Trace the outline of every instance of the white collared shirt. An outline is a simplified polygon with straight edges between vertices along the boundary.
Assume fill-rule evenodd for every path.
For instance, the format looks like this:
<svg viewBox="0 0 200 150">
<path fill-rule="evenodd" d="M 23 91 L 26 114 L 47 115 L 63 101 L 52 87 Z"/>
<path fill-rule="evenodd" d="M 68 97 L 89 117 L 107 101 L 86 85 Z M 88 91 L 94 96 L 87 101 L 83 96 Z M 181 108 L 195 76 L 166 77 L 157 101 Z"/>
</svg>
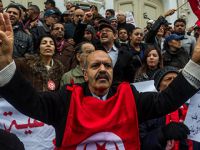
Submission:
<svg viewBox="0 0 200 150">
<path fill-rule="evenodd" d="M 113 66 L 114 67 L 117 61 L 118 57 L 119 50 L 118 49 L 114 44 L 113 46 L 108 52 L 109 57 L 110 56 L 112 60 Z"/>
<path fill-rule="evenodd" d="M 101 98 L 93 93 L 92 92 L 93 97 L 95 97 L 99 99 L 100 100 L 101 100 L 105 101 L 107 98 L 108 93 L 101 97 Z"/>
</svg>

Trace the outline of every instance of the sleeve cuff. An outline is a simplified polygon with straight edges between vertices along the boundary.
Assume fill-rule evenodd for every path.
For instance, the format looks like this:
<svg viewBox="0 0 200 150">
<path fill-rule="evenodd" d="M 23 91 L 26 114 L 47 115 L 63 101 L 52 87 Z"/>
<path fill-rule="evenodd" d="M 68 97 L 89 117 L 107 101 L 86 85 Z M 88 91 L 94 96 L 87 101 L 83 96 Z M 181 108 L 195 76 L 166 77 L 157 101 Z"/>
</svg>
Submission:
<svg viewBox="0 0 200 150">
<path fill-rule="evenodd" d="M 16 70 L 16 65 L 14 61 L 14 59 L 12 62 L 0 71 L 0 87 L 2 87 L 8 83 L 12 78 L 13 77 Z"/>
<path fill-rule="evenodd" d="M 186 65 L 183 70 L 182 73 L 186 80 L 193 86 L 197 89 L 199 89 L 200 87 L 200 65 L 199 65 L 193 61 L 191 59 Z"/>
</svg>

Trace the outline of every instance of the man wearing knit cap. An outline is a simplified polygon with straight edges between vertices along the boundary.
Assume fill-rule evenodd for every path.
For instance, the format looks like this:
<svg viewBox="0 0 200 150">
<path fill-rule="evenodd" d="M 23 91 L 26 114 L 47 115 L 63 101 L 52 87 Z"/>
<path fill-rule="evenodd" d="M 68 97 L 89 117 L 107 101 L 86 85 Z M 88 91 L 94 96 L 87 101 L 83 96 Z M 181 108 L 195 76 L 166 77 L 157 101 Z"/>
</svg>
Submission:
<svg viewBox="0 0 200 150">
<path fill-rule="evenodd" d="M 179 142 L 175 142 L 174 140 L 170 140 L 166 139 L 165 135 L 167 134 L 169 136 L 175 134 L 181 134 L 181 132 L 186 132 L 188 131 L 187 127 L 183 124 L 182 123 L 185 118 L 187 111 L 187 105 L 183 104 L 180 108 L 173 112 L 163 117 L 147 121 L 147 122 L 140 124 L 140 128 L 141 146 L 141 150 L 146 150 L 144 149 L 152 150 L 157 149 L 155 150 L 168 149 L 175 149 L 173 150 L 182 149 L 187 149 L 191 146 L 192 142 L 190 141 L 182 140 Z M 171 66 L 167 66 L 167 67 L 160 69 L 155 73 L 154 78 L 154 84 L 156 89 L 160 92 L 166 89 L 169 85 L 177 76 L 179 72 L 177 68 Z M 172 129 L 174 128 L 175 130 Z M 165 134 L 160 134 L 163 133 Z"/>
<path fill-rule="evenodd" d="M 118 25 L 117 18 L 116 17 L 112 17 L 109 19 L 111 26 L 113 26 L 116 30 Z"/>
<path fill-rule="evenodd" d="M 174 67 L 170 66 L 166 66 L 166 67 L 157 71 L 154 76 L 154 84 L 156 88 L 158 91 L 162 91 L 168 87 L 168 86 L 178 74 L 178 69 Z"/>
</svg>

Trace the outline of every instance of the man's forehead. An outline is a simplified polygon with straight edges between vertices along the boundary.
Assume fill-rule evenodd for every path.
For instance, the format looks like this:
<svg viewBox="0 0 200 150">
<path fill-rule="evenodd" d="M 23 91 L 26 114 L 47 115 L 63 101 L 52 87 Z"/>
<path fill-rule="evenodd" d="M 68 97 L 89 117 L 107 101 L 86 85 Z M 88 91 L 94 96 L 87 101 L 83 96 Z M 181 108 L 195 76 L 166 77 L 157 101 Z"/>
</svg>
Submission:
<svg viewBox="0 0 200 150">
<path fill-rule="evenodd" d="M 53 26 L 56 27 L 60 27 L 64 28 L 64 25 L 60 23 L 57 23 Z"/>
<path fill-rule="evenodd" d="M 88 56 L 88 60 L 89 62 L 100 61 L 104 61 L 111 62 L 111 59 L 107 53 L 103 51 L 101 53 L 100 50 L 98 50 L 93 52 L 89 55 Z"/>
<path fill-rule="evenodd" d="M 78 9 L 74 11 L 76 12 L 74 13 L 83 13 L 84 15 L 84 11 L 82 9 Z"/>
</svg>

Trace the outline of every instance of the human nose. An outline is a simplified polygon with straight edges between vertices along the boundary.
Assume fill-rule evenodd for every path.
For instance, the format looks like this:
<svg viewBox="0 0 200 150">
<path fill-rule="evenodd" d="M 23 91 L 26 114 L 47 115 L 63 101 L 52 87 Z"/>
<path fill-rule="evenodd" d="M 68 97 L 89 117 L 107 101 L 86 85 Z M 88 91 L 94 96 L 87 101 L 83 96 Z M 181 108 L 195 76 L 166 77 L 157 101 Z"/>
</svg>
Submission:
<svg viewBox="0 0 200 150">
<path fill-rule="evenodd" d="M 13 12 L 8 12 L 9 16 L 13 16 Z"/>
<path fill-rule="evenodd" d="M 101 71 L 105 71 L 106 69 L 103 63 L 102 65 L 101 63 L 100 68 Z"/>
<path fill-rule="evenodd" d="M 51 46 L 51 43 L 49 42 L 46 43 L 47 46 Z"/>
<path fill-rule="evenodd" d="M 149 55 L 149 58 L 152 59 L 154 57 L 151 55 Z"/>
<path fill-rule="evenodd" d="M 64 30 L 61 28 L 59 28 L 58 31 L 62 32 Z"/>
</svg>

